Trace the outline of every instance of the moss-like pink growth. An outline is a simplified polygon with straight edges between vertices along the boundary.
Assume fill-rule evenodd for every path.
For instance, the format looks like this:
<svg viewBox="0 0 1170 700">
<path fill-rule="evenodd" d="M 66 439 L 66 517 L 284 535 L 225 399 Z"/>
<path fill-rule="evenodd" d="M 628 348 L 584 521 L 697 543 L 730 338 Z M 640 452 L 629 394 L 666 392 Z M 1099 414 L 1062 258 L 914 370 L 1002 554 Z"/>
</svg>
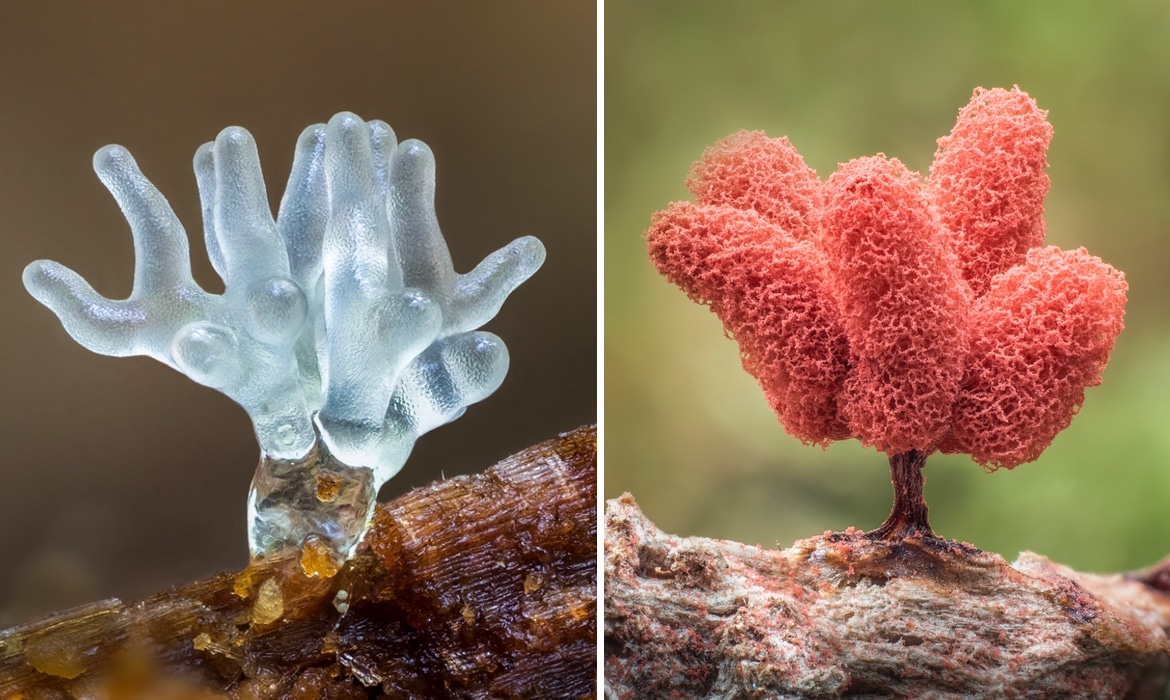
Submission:
<svg viewBox="0 0 1170 700">
<path fill-rule="evenodd" d="M 839 414 L 837 401 L 847 370 L 848 346 L 838 320 L 835 302 L 827 289 L 823 256 L 811 243 L 798 241 L 754 211 L 716 205 L 703 206 L 681 202 L 656 215 L 648 234 L 650 255 L 660 270 L 696 302 L 708 304 L 723 322 L 729 334 L 739 342 L 744 369 L 757 378 L 769 402 L 788 432 L 808 444 L 823 444 L 850 436 Z"/>
<path fill-rule="evenodd" d="M 810 444 L 851 437 L 912 462 L 936 450 L 967 452 L 984 467 L 1013 467 L 1036 458 L 1082 406 L 1085 388 L 1098 383 L 1123 320 L 1126 286 L 1123 275 L 1083 250 L 1040 249 L 1044 232 L 1042 201 L 1048 189 L 1045 152 L 1053 132 L 1042 110 L 1020 89 L 976 90 L 949 137 L 942 138 L 928 181 L 883 155 L 849 162 L 823 184 L 786 139 L 770 139 L 758 132 L 739 132 L 706 150 L 687 183 L 698 203 L 676 203 L 654 217 L 647 239 L 653 264 L 695 301 L 709 305 L 739 344 L 745 369 L 755 376 L 787 431 Z"/>
<path fill-rule="evenodd" d="M 938 148 L 930 172 L 930 187 L 940 222 L 955 238 L 955 247 L 962 261 L 964 276 L 977 295 L 985 294 L 994 276 L 1023 261 L 1029 249 L 1041 245 L 1045 232 L 1042 203 L 1049 189 L 1046 154 L 1054 130 L 1046 120 L 1047 112 L 1038 108 L 1035 101 L 1017 87 L 1010 91 L 1002 89 L 976 89 L 969 104 L 960 111 L 957 123 L 949 135 L 938 140 Z"/>
<path fill-rule="evenodd" d="M 1116 336 L 1121 330 L 1127 286 L 1122 274 L 1081 248 L 1073 252 L 1050 247 L 1030 250 L 1024 263 L 994 278 L 988 293 L 976 302 L 972 315 L 974 342 L 968 359 L 967 382 L 953 413 L 953 438 L 943 450 L 969 453 L 980 464 L 1012 467 L 1035 459 L 1060 431 L 1067 427 L 1084 400 L 1084 388 L 1099 384 Z"/>
<path fill-rule="evenodd" d="M 770 139 L 761 131 L 740 131 L 721 140 L 706 150 L 692 168 L 687 184 L 699 204 L 724 205 L 746 210 L 754 210 L 798 240 L 808 240 L 813 238 L 822 201 L 821 184 L 817 176 L 786 138 Z"/>
<path fill-rule="evenodd" d="M 966 308 L 970 299 L 950 243 L 933 218 L 919 177 L 898 161 L 880 156 L 857 159 L 842 165 L 826 184 L 826 204 L 820 238 L 850 351 L 851 369 L 839 400 L 853 436 L 889 454 L 930 448 L 949 427 L 952 407 L 961 384 L 967 348 Z"/>
</svg>

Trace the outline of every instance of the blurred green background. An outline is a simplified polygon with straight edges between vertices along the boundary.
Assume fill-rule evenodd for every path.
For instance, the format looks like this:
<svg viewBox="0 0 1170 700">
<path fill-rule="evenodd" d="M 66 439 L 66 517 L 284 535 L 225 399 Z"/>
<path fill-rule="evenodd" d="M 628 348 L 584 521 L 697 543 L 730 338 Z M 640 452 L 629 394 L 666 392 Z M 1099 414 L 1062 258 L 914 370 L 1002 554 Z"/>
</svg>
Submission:
<svg viewBox="0 0 1170 700">
<path fill-rule="evenodd" d="M 1048 242 L 1065 248 L 1083 246 L 1125 272 L 1131 286 L 1126 322 L 1102 386 L 1089 390 L 1082 412 L 1037 462 L 987 475 L 966 456 L 932 456 L 927 467 L 927 495 L 935 531 L 1008 556 L 1028 548 L 1080 569 L 1108 571 L 1145 566 L 1170 552 L 1170 336 L 1165 309 L 1170 293 L 1170 72 L 1170 4 L 1146 2 L 745 2 L 659 2 L 607 3 L 605 19 L 605 496 L 631 491 L 649 517 L 667 532 L 728 538 L 771 546 L 832 529 L 876 527 L 887 515 L 892 498 L 885 457 L 852 441 L 821 450 L 802 446 L 780 428 L 753 379 L 740 369 L 736 345 L 724 337 L 718 319 L 659 277 L 647 260 L 642 236 L 653 212 L 689 196 L 683 184 L 690 165 L 713 141 L 737 129 L 764 129 L 772 136 L 786 135 L 823 179 L 850 158 L 883 151 L 921 172 L 928 170 L 938 138 L 948 133 L 975 86 L 1021 86 L 1047 111 L 1056 133 L 1049 154 L 1052 187 L 1047 200 Z"/>
</svg>

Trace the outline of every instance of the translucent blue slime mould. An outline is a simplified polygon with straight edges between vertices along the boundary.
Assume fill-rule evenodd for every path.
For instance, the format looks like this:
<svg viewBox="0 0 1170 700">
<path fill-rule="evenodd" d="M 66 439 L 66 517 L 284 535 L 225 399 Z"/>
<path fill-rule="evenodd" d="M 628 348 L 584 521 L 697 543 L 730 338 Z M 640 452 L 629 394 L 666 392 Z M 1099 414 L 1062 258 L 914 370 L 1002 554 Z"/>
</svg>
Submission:
<svg viewBox="0 0 1170 700">
<path fill-rule="evenodd" d="M 75 341 L 95 352 L 114 356 L 149 355 L 243 405 L 253 422 L 263 454 L 249 496 L 249 543 L 254 560 L 314 543 L 341 558 L 349 558 L 369 524 L 378 488 L 401 469 L 419 435 L 459 417 L 467 406 L 488 397 L 501 383 L 508 368 L 508 352 L 498 336 L 475 330 L 495 316 L 507 296 L 542 265 L 546 252 L 537 238 L 522 237 L 490 255 L 466 275 L 456 274 L 434 212 L 435 163 L 430 148 L 416 139 L 399 143 L 388 125 L 341 112 L 324 125 L 310 126 L 299 137 L 289 181 L 275 221 L 270 211 L 255 142 L 246 130 L 231 126 L 195 152 L 194 165 L 202 206 L 206 246 L 214 268 L 226 284 L 222 296 L 206 292 L 192 280 L 186 232 L 161 193 L 145 178 L 126 149 L 112 144 L 95 153 L 94 168 L 130 223 L 136 255 L 133 291 L 127 300 L 110 300 L 96 293 L 77 273 L 53 261 L 33 261 L 24 272 L 24 284 L 35 298 L 52 310 Z"/>
</svg>

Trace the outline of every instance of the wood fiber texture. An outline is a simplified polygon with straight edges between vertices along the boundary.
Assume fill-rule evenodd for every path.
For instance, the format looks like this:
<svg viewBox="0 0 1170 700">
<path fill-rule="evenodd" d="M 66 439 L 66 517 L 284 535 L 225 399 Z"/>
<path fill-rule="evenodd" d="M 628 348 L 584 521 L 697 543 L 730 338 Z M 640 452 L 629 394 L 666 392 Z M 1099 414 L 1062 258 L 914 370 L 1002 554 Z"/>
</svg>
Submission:
<svg viewBox="0 0 1170 700">
<path fill-rule="evenodd" d="M 438 481 L 380 506 L 373 526 L 357 556 L 332 576 L 305 574 L 316 569 L 311 556 L 273 561 L 170 590 L 131 605 L 112 598 L 0 632 L 0 698 L 11 700 L 222 698 L 253 700 L 272 698 L 584 698 L 596 695 L 596 429 L 591 426 L 575 430 L 511 456 L 482 474 Z"/>
</svg>

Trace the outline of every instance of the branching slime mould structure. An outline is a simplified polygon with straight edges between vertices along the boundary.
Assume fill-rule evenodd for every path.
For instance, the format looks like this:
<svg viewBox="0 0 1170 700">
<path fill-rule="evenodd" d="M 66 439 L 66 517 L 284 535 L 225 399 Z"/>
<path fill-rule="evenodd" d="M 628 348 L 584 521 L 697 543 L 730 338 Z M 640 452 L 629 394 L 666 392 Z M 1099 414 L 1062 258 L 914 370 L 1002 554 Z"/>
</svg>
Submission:
<svg viewBox="0 0 1170 700">
<path fill-rule="evenodd" d="M 428 146 L 414 139 L 399 143 L 389 125 L 340 112 L 325 125 L 308 126 L 298 139 L 291 174 L 276 217 L 272 217 L 255 142 L 247 130 L 231 126 L 197 150 L 194 161 L 208 255 L 226 290 L 220 295 L 204 291 L 192 278 L 186 232 L 164 197 L 144 176 L 125 147 L 110 145 L 95 153 L 94 169 L 130 223 L 136 255 L 133 290 L 128 300 L 107 300 L 73 271 L 53 261 L 34 261 L 23 272 L 28 292 L 57 315 L 72 338 L 91 351 L 112 356 L 147 355 L 228 396 L 244 408 L 252 420 L 262 454 L 248 500 L 249 544 L 254 561 L 296 548 L 340 560 L 350 557 L 368 526 L 379 487 L 400 470 L 420 435 L 453 420 L 499 387 L 508 369 L 509 355 L 500 337 L 477 329 L 494 317 L 507 296 L 542 265 L 546 250 L 536 238 L 522 237 L 493 253 L 467 274 L 456 274 L 435 214 L 435 160 Z"/>
<path fill-rule="evenodd" d="M 738 343 L 744 368 L 756 378 L 784 428 L 804 443 L 822 445 L 852 437 L 889 455 L 896 500 L 890 518 L 870 535 L 886 539 L 932 535 L 922 494 L 924 461 L 931 452 L 966 453 L 987 469 L 1011 468 L 1036 459 L 1081 408 L 1086 387 L 1098 384 L 1123 321 L 1127 287 L 1123 274 L 1081 248 L 1069 251 L 1044 246 L 1043 200 L 1049 188 L 1046 153 L 1053 133 L 1045 112 L 1022 90 L 979 89 L 959 115 L 953 131 L 941 140 L 927 178 L 881 154 L 844 163 L 823 183 L 785 138 L 772 139 L 759 132 L 734 133 L 703 153 L 686 182 L 696 202 L 676 202 L 654 216 L 647 237 L 650 256 L 659 271 L 695 301 L 709 306 Z"/>
</svg>

